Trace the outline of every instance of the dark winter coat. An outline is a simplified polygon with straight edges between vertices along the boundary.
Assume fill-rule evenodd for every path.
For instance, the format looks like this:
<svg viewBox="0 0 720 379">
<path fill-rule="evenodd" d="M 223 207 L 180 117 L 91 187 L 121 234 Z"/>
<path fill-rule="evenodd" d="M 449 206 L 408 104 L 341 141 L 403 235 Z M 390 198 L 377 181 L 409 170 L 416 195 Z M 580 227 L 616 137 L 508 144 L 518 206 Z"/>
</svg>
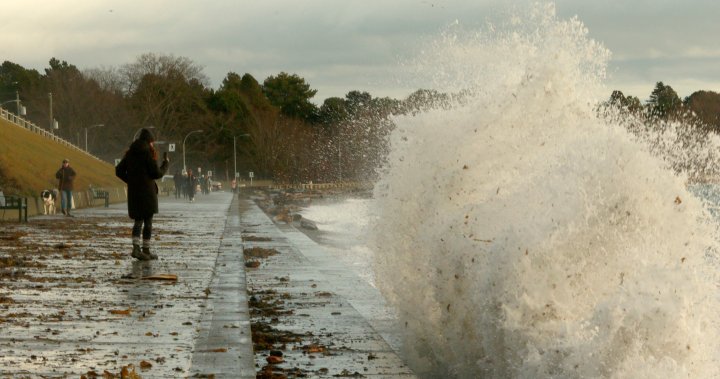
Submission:
<svg viewBox="0 0 720 379">
<path fill-rule="evenodd" d="M 155 179 L 160 179 L 166 173 L 168 166 L 168 161 L 164 161 L 159 168 L 153 156 L 151 148 L 147 141 L 139 140 L 135 140 L 130 146 L 124 157 L 116 167 L 116 176 L 128 184 L 128 212 L 131 219 L 142 219 L 147 218 L 158 212 L 158 189 Z"/>
<path fill-rule="evenodd" d="M 196 189 L 198 182 L 195 176 L 191 173 L 189 173 L 189 174 L 186 179 L 186 180 L 188 195 L 192 197 L 196 194 Z"/>
<path fill-rule="evenodd" d="M 76 174 L 73 168 L 68 165 L 67 167 L 61 167 L 56 173 L 56 179 L 60 180 L 58 186 L 59 190 L 72 191 L 74 188 L 74 181 Z"/>
</svg>

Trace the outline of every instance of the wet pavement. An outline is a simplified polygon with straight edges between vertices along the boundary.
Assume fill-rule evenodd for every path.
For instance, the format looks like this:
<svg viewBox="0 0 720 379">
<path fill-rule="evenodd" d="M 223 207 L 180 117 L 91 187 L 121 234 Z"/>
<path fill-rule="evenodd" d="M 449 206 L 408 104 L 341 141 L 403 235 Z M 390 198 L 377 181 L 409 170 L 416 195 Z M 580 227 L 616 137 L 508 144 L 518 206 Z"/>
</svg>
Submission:
<svg viewBox="0 0 720 379">
<path fill-rule="evenodd" d="M 159 261 L 139 262 L 129 257 L 131 220 L 127 218 L 125 204 L 115 204 L 108 208 L 79 209 L 73 219 L 62 215 L 33 217 L 28 224 L 2 223 L 0 231 L 0 377 L 121 377 L 121 373 L 147 378 L 209 377 L 222 378 L 280 377 L 413 377 L 392 348 L 398 348 L 393 315 L 387 311 L 377 291 L 326 255 L 322 248 L 290 225 L 276 225 L 248 198 L 239 199 L 224 191 L 198 196 L 196 203 L 161 197 L 160 212 L 155 218 L 153 249 L 160 257 Z"/>
</svg>

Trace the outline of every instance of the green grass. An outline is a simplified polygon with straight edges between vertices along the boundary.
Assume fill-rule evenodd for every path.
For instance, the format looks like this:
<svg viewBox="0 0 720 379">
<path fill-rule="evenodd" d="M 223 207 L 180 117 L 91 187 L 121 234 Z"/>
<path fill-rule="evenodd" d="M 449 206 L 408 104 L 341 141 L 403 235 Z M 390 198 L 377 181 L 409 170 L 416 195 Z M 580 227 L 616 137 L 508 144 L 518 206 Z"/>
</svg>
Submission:
<svg viewBox="0 0 720 379">
<path fill-rule="evenodd" d="M 115 177 L 113 164 L 101 161 L 86 154 L 82 151 L 76 150 L 33 132 L 0 119 L 0 188 L 7 195 L 14 195 L 37 196 L 39 192 L 45 189 L 57 188 L 58 182 L 54 175 L 61 166 L 61 162 L 65 158 L 70 159 L 70 165 L 76 171 L 75 190 L 87 190 L 89 186 L 109 188 L 123 187 L 124 183 Z"/>
</svg>

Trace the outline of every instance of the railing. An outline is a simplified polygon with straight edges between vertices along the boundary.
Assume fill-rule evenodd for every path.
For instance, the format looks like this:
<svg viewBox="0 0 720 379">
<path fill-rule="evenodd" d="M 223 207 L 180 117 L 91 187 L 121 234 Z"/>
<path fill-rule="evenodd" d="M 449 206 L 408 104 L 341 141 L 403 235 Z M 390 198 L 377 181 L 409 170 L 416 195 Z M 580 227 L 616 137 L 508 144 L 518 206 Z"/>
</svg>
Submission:
<svg viewBox="0 0 720 379">
<path fill-rule="evenodd" d="M 1 107 L 0 108 L 0 118 L 5 120 L 14 125 L 31 131 L 55 142 L 70 148 L 74 150 L 82 152 L 91 157 L 100 161 L 104 161 L 98 157 L 91 154 L 81 148 L 62 138 L 20 117 Z"/>
</svg>

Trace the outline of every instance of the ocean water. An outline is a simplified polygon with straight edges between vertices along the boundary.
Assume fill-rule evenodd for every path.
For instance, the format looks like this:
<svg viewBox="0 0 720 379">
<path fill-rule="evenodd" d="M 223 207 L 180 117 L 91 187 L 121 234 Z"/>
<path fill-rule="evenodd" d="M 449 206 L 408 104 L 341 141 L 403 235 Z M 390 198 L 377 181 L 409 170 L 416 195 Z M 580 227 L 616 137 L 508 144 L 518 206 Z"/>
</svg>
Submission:
<svg viewBox="0 0 720 379">
<path fill-rule="evenodd" d="M 371 285 L 375 286 L 375 280 L 372 265 L 374 261 L 373 251 L 368 247 L 366 240 L 369 219 L 368 214 L 372 200 L 365 198 L 354 198 L 350 197 L 339 200 L 333 200 L 313 203 L 312 205 L 301 210 L 300 214 L 305 218 L 315 222 L 320 232 L 314 237 L 328 249 L 329 253 L 348 267 L 352 268 L 357 274 Z"/>
<path fill-rule="evenodd" d="M 720 304 L 718 300 L 718 225 L 702 190 L 688 191 L 688 172 L 678 172 L 691 154 L 671 142 L 681 140 L 679 128 L 663 128 L 663 134 L 630 133 L 620 117 L 606 118 L 597 112 L 598 94 L 612 92 L 602 86 L 610 52 L 590 37 L 580 19 L 559 20 L 552 4 L 538 4 L 515 13 L 482 30 L 451 29 L 429 43 L 417 61 L 405 65 L 437 90 L 461 95 L 424 112 L 397 118 L 391 141 L 391 152 L 371 200 L 363 203 L 364 235 L 358 235 L 359 258 L 372 260 L 371 278 L 398 312 L 404 328 L 404 352 L 412 368 L 424 378 L 720 378 Z"/>
<path fill-rule="evenodd" d="M 371 285 L 376 286 L 373 263 L 377 254 L 367 244 L 370 217 L 370 212 L 376 205 L 374 199 L 360 198 L 347 198 L 337 201 L 330 201 L 312 204 L 301 211 L 302 216 L 316 222 L 321 232 L 317 238 L 319 242 L 328 248 L 329 253 L 355 271 Z M 720 185 L 706 184 L 689 185 L 689 190 L 703 202 L 705 207 L 712 215 L 715 223 L 720 223 Z M 547 377 L 636 377 L 642 373 L 646 377 L 662 377 L 667 367 L 661 365 L 656 367 L 630 370 L 607 372 L 593 376 L 586 376 L 577 372 L 575 368 L 569 373 L 555 372 Z M 474 363 L 465 369 L 457 367 L 450 370 L 447 364 L 419 365 L 415 363 L 414 368 L 424 377 L 463 377 L 460 372 L 471 372 L 478 377 L 495 375 L 482 375 Z M 412 352 L 421 346 L 416 339 L 418 335 L 414 333 L 406 333 L 405 353 Z M 509 377 L 537 377 L 546 373 L 522 374 L 513 372 Z M 638 320 L 634 319 L 623 326 L 630 329 L 641 327 Z M 681 310 L 676 316 L 678 324 L 685 322 L 682 318 L 688 316 Z M 664 357 L 665 365 L 677 368 L 677 362 L 673 362 Z M 589 346 L 588 359 L 595 359 L 594 347 Z M 455 302 L 471 300 L 461 297 L 448 299 Z M 694 377 L 695 371 L 687 370 L 688 376 L 681 375 L 676 377 Z M 707 326 L 717 325 L 712 316 L 707 321 Z M 472 317 L 465 315 L 467 319 L 465 327 L 472 325 Z M 619 281 L 623 285 L 624 274 L 622 273 L 616 278 L 611 278 Z M 713 254 L 706 254 L 705 260 L 718 258 Z M 409 292 L 401 291 L 400 296 L 415 296 Z M 646 302 L 646 296 L 638 296 L 637 301 Z M 611 287 L 611 283 L 605 283 L 600 288 Z M 717 371 L 710 369 L 706 373 L 714 375 Z M 667 326 L 660 324 L 661 334 Z M 443 329 L 434 329 L 433 332 L 443 333 Z M 627 310 L 614 309 L 613 311 L 623 313 Z M 472 346 L 464 345 L 463 349 L 472 349 Z M 595 330 L 592 334 L 598 334 L 600 330 Z M 595 292 L 587 289 L 587 293 Z"/>
</svg>

